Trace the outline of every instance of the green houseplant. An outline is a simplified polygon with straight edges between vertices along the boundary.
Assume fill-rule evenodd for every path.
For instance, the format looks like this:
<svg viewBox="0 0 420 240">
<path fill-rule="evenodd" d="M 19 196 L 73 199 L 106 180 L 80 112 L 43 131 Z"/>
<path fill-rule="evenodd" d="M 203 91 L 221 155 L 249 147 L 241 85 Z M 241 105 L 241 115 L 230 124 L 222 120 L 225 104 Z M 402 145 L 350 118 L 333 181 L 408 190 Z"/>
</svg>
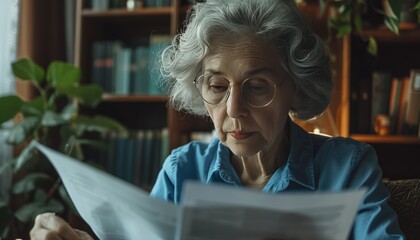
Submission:
<svg viewBox="0 0 420 240">
<path fill-rule="evenodd" d="M 335 31 L 337 37 L 343 37 L 355 32 L 361 32 L 364 28 L 363 16 L 368 12 L 374 12 L 381 16 L 381 20 L 384 26 L 397 35 L 399 35 L 402 22 L 406 20 L 405 16 L 410 15 L 414 15 L 415 24 L 420 23 L 420 0 L 385 0 L 381 1 L 365 0 L 319 0 L 320 7 L 321 11 L 326 11 L 328 8 L 329 27 Z M 377 48 L 375 39 L 370 36 L 366 39 L 369 41 L 368 48 L 368 52 L 374 55 L 376 55 Z"/>
<path fill-rule="evenodd" d="M 20 154 L 14 159 L 8 160 L 0 169 L 0 174 L 7 169 L 12 169 L 14 178 L 10 191 L 10 197 L 8 201 L 0 203 L 0 238 L 12 235 L 11 229 L 18 233 L 27 232 L 37 214 L 46 211 L 61 213 L 72 209 L 72 205 L 59 179 L 54 173 L 47 161 L 34 147 L 30 140 L 35 140 L 43 144 L 70 155 L 78 159 L 83 160 L 82 144 L 90 144 L 100 147 L 101 142 L 86 138 L 90 132 L 102 133 L 111 131 L 121 133 L 126 133 L 125 127 L 113 119 L 103 116 L 92 116 L 82 115 L 81 106 L 94 107 L 101 101 L 102 89 L 96 85 L 84 85 L 80 83 L 80 69 L 74 66 L 60 61 L 54 61 L 50 63 L 46 71 L 34 62 L 28 59 L 22 59 L 12 63 L 13 74 L 19 79 L 30 82 L 38 92 L 39 96 L 31 101 L 25 101 L 15 95 L 0 96 L 0 124 L 14 118 L 19 118 L 18 122 L 10 131 L 7 138 L 7 143 L 12 145 L 19 149 Z"/>
<path fill-rule="evenodd" d="M 420 14 L 420 0 L 383 0 L 381 4 L 374 4 L 374 1 L 370 0 L 318 0 L 322 11 L 326 10 L 326 6 L 330 6 L 333 10 L 329 15 L 329 23 L 332 28 L 337 30 L 337 36 L 343 36 L 347 35 L 353 31 L 363 31 L 363 16 L 369 9 L 383 16 L 383 24 L 393 32 L 398 35 L 399 33 L 399 26 L 401 22 L 405 20 L 405 15 L 410 12 L 416 15 Z M 420 22 L 420 18 L 417 17 L 417 22 Z"/>
</svg>

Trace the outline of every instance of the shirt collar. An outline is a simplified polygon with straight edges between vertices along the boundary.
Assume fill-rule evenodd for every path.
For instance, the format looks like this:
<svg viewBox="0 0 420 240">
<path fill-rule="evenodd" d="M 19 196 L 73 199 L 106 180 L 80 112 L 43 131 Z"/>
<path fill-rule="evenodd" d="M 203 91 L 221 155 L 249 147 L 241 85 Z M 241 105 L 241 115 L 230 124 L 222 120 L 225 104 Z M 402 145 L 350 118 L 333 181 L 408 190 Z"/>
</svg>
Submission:
<svg viewBox="0 0 420 240">
<path fill-rule="evenodd" d="M 229 148 L 222 144 L 216 136 L 210 144 L 217 144 L 217 152 L 215 155 L 216 159 L 212 162 L 209 168 L 209 173 L 207 179 L 207 183 L 216 181 L 219 182 L 220 177 L 224 182 L 239 185 L 239 179 L 230 161 L 230 152 Z"/>
<path fill-rule="evenodd" d="M 282 190 L 286 188 L 291 180 L 292 181 L 312 190 L 315 190 L 315 179 L 313 157 L 313 143 L 309 134 L 290 119 L 289 118 L 288 125 L 290 128 L 290 143 L 291 147 L 288 159 L 285 165 L 276 171 L 269 183 L 270 185 L 271 180 L 280 180 L 281 184 L 277 185 L 278 190 Z M 209 173 L 207 178 L 207 182 L 212 182 L 219 177 L 223 179 L 223 181 L 239 185 L 239 179 L 230 161 L 230 150 L 225 146 L 216 138 L 209 144 L 218 144 L 217 148 L 216 159 L 210 164 Z"/>
<path fill-rule="evenodd" d="M 289 157 L 285 168 L 289 173 L 289 179 L 312 190 L 316 189 L 315 188 L 315 184 L 314 161 L 313 163 L 314 155 L 314 149 L 312 140 L 310 134 L 289 119 L 290 133 L 290 143 L 291 147 Z"/>
</svg>

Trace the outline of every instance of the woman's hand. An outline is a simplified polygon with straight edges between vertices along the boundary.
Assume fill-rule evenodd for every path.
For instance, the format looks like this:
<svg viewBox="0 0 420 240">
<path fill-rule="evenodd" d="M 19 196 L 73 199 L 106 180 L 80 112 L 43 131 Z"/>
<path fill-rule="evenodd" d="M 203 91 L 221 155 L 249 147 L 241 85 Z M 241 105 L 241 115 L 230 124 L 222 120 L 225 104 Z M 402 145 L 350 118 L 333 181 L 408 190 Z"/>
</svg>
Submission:
<svg viewBox="0 0 420 240">
<path fill-rule="evenodd" d="M 31 230 L 30 233 L 31 240 L 53 240 L 57 239 L 68 240 L 93 240 L 93 238 L 86 233 L 82 231 L 74 229 L 65 221 L 61 218 L 57 216 L 53 213 L 44 213 L 37 216 L 35 220 L 35 224 Z"/>
</svg>

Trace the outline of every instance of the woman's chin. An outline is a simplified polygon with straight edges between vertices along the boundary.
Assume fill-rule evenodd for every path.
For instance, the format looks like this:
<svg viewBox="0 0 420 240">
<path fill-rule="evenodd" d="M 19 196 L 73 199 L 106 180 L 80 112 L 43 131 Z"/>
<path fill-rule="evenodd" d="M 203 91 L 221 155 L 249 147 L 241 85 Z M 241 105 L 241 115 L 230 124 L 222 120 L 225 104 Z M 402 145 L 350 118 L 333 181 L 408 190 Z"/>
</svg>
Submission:
<svg viewBox="0 0 420 240">
<path fill-rule="evenodd" d="M 229 143 L 228 141 L 227 146 L 231 151 L 233 154 L 239 157 L 249 157 L 258 154 L 262 149 L 258 144 L 234 143 Z"/>
</svg>

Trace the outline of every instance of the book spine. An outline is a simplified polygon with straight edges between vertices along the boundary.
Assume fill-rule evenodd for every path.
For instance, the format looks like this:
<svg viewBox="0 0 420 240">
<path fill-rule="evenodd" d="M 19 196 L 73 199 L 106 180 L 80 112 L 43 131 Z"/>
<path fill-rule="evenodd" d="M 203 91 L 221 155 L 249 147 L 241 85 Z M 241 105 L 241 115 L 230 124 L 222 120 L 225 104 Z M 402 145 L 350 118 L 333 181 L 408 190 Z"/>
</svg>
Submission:
<svg viewBox="0 0 420 240">
<path fill-rule="evenodd" d="M 125 150 L 126 152 L 126 159 L 122 159 L 125 163 L 125 168 L 124 166 L 125 171 L 124 178 L 125 180 L 131 183 L 134 183 L 134 163 L 135 139 L 132 137 L 128 138 L 127 137 Z"/>
<path fill-rule="evenodd" d="M 149 95 L 162 95 L 166 93 L 166 89 L 163 88 L 165 87 L 159 83 L 162 82 L 162 77 L 159 70 L 158 57 L 163 49 L 170 45 L 171 39 L 170 35 L 154 35 L 150 37 L 149 56 Z"/>
<path fill-rule="evenodd" d="M 167 128 L 163 128 L 161 131 L 161 138 L 162 136 L 161 145 L 161 154 L 160 159 L 161 165 L 162 167 L 163 163 L 169 154 L 169 129 Z"/>
<path fill-rule="evenodd" d="M 152 173 L 151 174 L 151 178 L 149 179 L 150 183 L 150 185 L 153 185 L 155 183 L 157 176 L 158 173 L 161 167 L 161 143 L 162 139 L 161 130 L 159 129 L 157 129 L 153 131 L 153 143 L 152 164 L 152 168 L 150 169 Z"/>
<path fill-rule="evenodd" d="M 148 8 L 151 8 L 156 7 L 156 1 L 154 0 L 144 0 L 144 6 Z"/>
<path fill-rule="evenodd" d="M 371 129 L 373 130 L 374 123 L 377 115 L 380 114 L 388 114 L 389 106 L 388 107 L 389 102 L 389 98 L 391 81 L 391 74 L 388 72 L 383 72 L 377 71 L 372 73 L 372 80 L 371 103 Z"/>
<path fill-rule="evenodd" d="M 405 118 L 405 133 L 411 135 L 415 135 L 418 131 L 418 126 L 420 118 L 420 69 L 413 69 L 411 71 L 409 84 L 408 88 L 407 99 L 407 108 Z"/>
<path fill-rule="evenodd" d="M 149 72 L 148 73 L 149 65 L 149 59 L 148 61 L 149 55 L 149 48 L 146 46 L 138 46 L 135 50 L 135 62 L 136 68 L 133 81 L 133 92 L 136 94 L 140 94 L 140 95 L 149 93 L 148 92 Z"/>
<path fill-rule="evenodd" d="M 399 102 L 401 94 L 402 83 L 402 79 L 400 78 L 394 77 L 392 80 L 390 92 L 389 107 L 389 114 L 390 120 L 389 133 L 392 134 L 396 134 L 396 130 L 399 108 Z"/>
<path fill-rule="evenodd" d="M 371 125 L 370 118 L 366 116 L 370 116 L 371 110 L 371 93 L 370 95 L 371 90 L 371 86 L 369 81 L 367 80 L 362 81 L 364 80 L 358 82 L 358 94 L 357 103 L 356 109 L 357 109 L 355 121 L 356 127 L 356 131 L 359 133 L 369 133 L 371 128 Z"/>
<path fill-rule="evenodd" d="M 143 175 L 142 171 L 144 168 L 144 147 L 145 131 L 143 130 L 138 130 L 137 135 L 136 133 L 135 143 L 134 164 L 134 168 L 133 166 L 134 172 L 134 184 L 138 186 L 142 186 L 143 184 L 142 179 Z"/>
<path fill-rule="evenodd" d="M 106 65 L 105 69 L 104 78 L 105 92 L 115 93 L 115 80 L 114 78 L 116 69 L 117 54 L 120 50 L 122 47 L 122 42 L 118 41 L 108 41 L 106 44 Z"/>
<path fill-rule="evenodd" d="M 130 89 L 131 57 L 131 49 L 129 48 L 124 48 L 119 50 L 116 54 L 115 71 L 114 79 L 115 85 L 115 93 L 123 95 L 127 95 L 130 93 Z"/>
<path fill-rule="evenodd" d="M 410 82 L 411 82 L 410 79 L 411 78 L 405 77 L 402 81 L 401 93 L 399 101 L 397 125 L 396 128 L 396 134 L 402 134 L 404 125 L 406 112 L 407 108 L 407 98 L 409 90 Z"/>
<path fill-rule="evenodd" d="M 103 89 L 105 90 L 105 84 L 104 79 L 106 63 L 105 52 L 105 43 L 100 41 L 99 41 L 92 43 L 92 56 L 93 62 L 92 66 L 91 79 L 92 77 L 91 82 L 98 85 Z"/>
<path fill-rule="evenodd" d="M 144 163 L 142 171 L 142 176 L 141 181 L 143 185 L 148 186 L 152 183 L 150 181 L 152 173 L 153 172 L 151 172 L 153 159 L 152 161 L 153 143 L 153 130 L 149 129 L 145 131 L 144 145 L 144 149 L 143 156 Z"/>
<path fill-rule="evenodd" d="M 116 147 L 115 151 L 116 157 L 114 161 L 115 164 L 114 171 L 115 176 L 121 179 L 124 179 L 125 169 L 126 153 L 126 149 L 125 149 L 127 137 L 125 136 L 118 136 L 116 139 Z"/>
<path fill-rule="evenodd" d="M 91 0 L 91 9 L 94 10 L 105 10 L 109 8 L 109 0 Z"/>
</svg>

